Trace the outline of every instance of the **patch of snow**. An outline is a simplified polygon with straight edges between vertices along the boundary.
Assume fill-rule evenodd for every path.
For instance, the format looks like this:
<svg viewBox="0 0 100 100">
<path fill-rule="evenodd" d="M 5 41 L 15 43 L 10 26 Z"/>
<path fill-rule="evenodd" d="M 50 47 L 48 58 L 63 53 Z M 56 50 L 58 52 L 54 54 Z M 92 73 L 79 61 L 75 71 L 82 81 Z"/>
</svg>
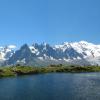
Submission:
<svg viewBox="0 0 100 100">
<path fill-rule="evenodd" d="M 26 63 L 25 58 L 21 60 L 17 60 L 17 63 Z"/>
<path fill-rule="evenodd" d="M 33 46 L 31 46 L 29 47 L 32 53 L 37 53 L 39 51 Z"/>
<path fill-rule="evenodd" d="M 50 55 L 50 60 L 57 60 L 55 59 L 51 56 Z"/>
<path fill-rule="evenodd" d="M 43 60 L 43 57 L 38 57 L 38 59 Z"/>
</svg>

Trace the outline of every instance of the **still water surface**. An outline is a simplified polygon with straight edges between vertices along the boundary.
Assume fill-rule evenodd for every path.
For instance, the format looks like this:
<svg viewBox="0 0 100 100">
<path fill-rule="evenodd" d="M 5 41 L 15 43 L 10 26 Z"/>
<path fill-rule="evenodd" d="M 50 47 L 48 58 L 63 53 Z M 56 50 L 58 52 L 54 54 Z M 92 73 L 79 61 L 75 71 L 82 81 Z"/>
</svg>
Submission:
<svg viewBox="0 0 100 100">
<path fill-rule="evenodd" d="M 100 100 L 100 73 L 80 73 L 76 74 L 66 73 L 50 73 L 52 74 L 48 74 L 25 76 L 14 78 L 4 78 L 0 79 L 0 100 Z"/>
</svg>

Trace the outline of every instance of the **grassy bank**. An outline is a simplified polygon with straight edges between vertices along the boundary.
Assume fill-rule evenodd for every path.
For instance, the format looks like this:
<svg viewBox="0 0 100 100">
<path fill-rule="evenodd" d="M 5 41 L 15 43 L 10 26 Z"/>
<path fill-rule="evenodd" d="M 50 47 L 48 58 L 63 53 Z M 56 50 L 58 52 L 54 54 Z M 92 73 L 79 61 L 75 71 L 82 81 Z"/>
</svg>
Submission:
<svg viewBox="0 0 100 100">
<path fill-rule="evenodd" d="M 83 72 L 100 72 L 100 67 L 98 66 L 84 66 L 86 67 L 78 66 L 64 66 L 60 64 L 61 65 L 52 65 L 45 67 L 36 67 L 22 66 L 7 67 L 1 67 L 0 70 L 0 77 L 6 77 L 13 76 L 26 75 L 35 74 L 48 73 L 59 72 L 63 72 L 67 73 L 68 72 L 72 73 Z"/>
</svg>

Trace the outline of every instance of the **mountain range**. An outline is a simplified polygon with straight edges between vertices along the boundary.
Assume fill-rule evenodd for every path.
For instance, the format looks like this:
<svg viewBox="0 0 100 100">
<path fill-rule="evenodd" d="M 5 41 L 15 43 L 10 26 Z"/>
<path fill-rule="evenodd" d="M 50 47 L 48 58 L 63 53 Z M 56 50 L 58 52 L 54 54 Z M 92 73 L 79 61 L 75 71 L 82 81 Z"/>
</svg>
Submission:
<svg viewBox="0 0 100 100">
<path fill-rule="evenodd" d="M 42 66 L 52 64 L 68 64 L 85 65 L 100 65 L 100 45 L 98 45 L 84 41 L 79 41 L 81 42 L 65 42 L 59 45 L 56 45 L 52 46 L 46 43 L 42 43 L 42 44 L 35 43 L 30 46 L 26 44 L 25 44 L 20 47 L 21 48 L 16 50 L 17 47 L 15 45 L 11 45 L 3 47 L 0 47 L 0 66 L 6 66 L 20 64 L 24 65 L 37 66 Z"/>
</svg>

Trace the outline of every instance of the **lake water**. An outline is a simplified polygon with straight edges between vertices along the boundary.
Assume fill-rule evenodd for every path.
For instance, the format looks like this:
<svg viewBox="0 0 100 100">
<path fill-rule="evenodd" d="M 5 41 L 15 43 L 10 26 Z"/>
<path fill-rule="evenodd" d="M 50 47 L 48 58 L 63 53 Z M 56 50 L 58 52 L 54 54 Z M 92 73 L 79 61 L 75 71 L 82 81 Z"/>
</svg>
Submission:
<svg viewBox="0 0 100 100">
<path fill-rule="evenodd" d="M 52 73 L 50 74 L 45 74 L 35 75 L 25 76 L 14 78 L 4 78 L 0 79 L 0 100 L 100 100 L 100 73 L 80 73 L 76 74 L 66 73 Z"/>
</svg>

